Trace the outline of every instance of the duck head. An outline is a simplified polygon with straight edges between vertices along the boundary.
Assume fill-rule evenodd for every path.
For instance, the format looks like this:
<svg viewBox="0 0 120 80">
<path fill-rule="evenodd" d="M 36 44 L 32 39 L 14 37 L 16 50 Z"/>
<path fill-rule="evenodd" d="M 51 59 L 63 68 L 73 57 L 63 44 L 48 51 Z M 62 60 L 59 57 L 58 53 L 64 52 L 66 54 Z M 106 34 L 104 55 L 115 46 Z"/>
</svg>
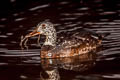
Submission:
<svg viewBox="0 0 120 80">
<path fill-rule="evenodd" d="M 55 46 L 56 44 L 56 31 L 53 24 L 52 23 L 47 21 L 42 21 L 44 22 L 40 22 L 37 26 L 37 28 L 32 32 L 25 36 L 30 37 L 32 37 L 38 35 L 40 35 L 41 34 L 46 36 L 46 40 L 44 44 L 45 45 L 50 45 Z"/>
</svg>

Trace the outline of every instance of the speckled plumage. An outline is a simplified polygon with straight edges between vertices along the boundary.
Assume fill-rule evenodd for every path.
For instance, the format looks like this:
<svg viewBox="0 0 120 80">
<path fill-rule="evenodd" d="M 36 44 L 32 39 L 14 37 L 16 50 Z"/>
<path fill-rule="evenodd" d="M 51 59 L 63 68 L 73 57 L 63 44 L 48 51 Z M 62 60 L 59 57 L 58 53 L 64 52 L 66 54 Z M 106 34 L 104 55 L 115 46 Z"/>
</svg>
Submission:
<svg viewBox="0 0 120 80">
<path fill-rule="evenodd" d="M 86 29 L 81 29 L 78 33 L 72 34 L 66 34 L 57 36 L 57 34 L 53 24 L 52 23 L 47 21 L 44 21 L 42 22 L 37 25 L 37 29 L 28 35 L 30 36 L 34 36 L 40 34 L 42 34 L 46 36 L 46 38 L 45 42 L 42 47 L 41 49 L 40 56 L 42 58 L 53 58 L 66 57 L 70 57 L 82 54 L 84 54 L 96 49 L 101 43 L 103 36 L 104 35 L 98 34 L 96 33 Z"/>
</svg>

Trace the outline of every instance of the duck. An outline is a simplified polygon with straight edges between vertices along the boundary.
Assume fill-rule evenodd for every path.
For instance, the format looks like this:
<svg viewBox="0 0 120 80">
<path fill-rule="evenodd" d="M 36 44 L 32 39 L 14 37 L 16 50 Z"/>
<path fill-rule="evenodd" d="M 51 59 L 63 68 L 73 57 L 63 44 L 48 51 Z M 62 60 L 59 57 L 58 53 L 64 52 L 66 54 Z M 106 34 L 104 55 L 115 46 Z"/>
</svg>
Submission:
<svg viewBox="0 0 120 80">
<path fill-rule="evenodd" d="M 58 36 L 57 33 L 56 29 L 55 28 L 53 23 L 49 21 L 44 21 L 40 22 L 37 26 L 36 29 L 29 33 L 22 39 L 21 44 L 22 45 L 25 40 L 26 39 L 39 35 L 44 35 L 46 38 L 43 45 L 41 47 L 40 54 L 40 58 L 59 58 L 68 57 L 79 56 L 79 55 L 88 53 L 94 50 L 96 50 L 96 48 L 100 46 L 103 39 L 106 35 L 107 34 L 99 33 L 86 29 L 81 29 L 78 33 L 72 34 L 73 33 L 69 34 L 63 34 L 62 36 L 62 34 Z"/>
</svg>

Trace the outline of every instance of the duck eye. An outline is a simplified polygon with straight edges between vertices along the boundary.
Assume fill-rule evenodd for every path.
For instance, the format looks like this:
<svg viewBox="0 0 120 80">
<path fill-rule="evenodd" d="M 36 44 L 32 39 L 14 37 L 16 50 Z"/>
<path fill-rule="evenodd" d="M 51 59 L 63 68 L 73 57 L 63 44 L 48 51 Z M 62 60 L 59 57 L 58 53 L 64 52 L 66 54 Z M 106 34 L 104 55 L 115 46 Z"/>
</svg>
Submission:
<svg viewBox="0 0 120 80">
<path fill-rule="evenodd" d="M 41 25 L 43 30 L 44 29 L 46 28 L 46 25 L 44 24 Z"/>
</svg>

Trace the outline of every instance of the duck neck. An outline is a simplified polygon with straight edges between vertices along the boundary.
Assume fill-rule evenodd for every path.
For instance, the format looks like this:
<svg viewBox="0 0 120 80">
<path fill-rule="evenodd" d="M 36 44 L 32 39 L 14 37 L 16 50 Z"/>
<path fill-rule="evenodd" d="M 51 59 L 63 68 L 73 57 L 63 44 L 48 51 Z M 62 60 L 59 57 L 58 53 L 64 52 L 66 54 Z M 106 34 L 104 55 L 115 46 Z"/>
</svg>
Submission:
<svg viewBox="0 0 120 80">
<path fill-rule="evenodd" d="M 49 34 L 46 35 L 46 39 L 44 45 L 56 46 L 56 40 L 57 38 L 56 31 L 54 30 L 47 33 Z"/>
</svg>

